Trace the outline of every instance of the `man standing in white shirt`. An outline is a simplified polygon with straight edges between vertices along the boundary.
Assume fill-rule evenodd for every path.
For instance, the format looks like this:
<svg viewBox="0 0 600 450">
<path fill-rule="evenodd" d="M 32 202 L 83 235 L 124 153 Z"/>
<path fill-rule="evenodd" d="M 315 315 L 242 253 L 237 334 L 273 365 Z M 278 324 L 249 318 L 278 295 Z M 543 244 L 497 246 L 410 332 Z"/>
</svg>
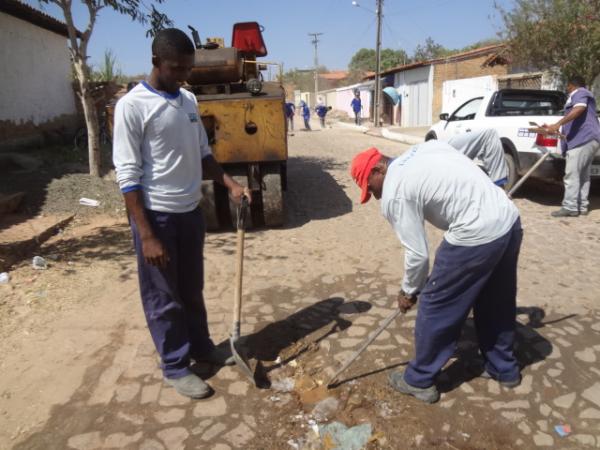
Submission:
<svg viewBox="0 0 600 450">
<path fill-rule="evenodd" d="M 212 155 L 205 130 L 199 117 L 197 101 L 193 94 L 181 88 L 182 83 L 188 78 L 194 63 L 195 47 L 185 33 L 177 28 L 159 31 L 152 43 L 152 71 L 147 81 L 138 84 L 116 104 L 113 157 L 119 185 L 123 194 L 130 221 L 137 256 L 139 281 L 143 307 L 149 329 L 161 359 L 165 381 L 183 395 L 194 398 L 204 398 L 211 394 L 211 388 L 189 369 L 191 360 L 223 364 L 234 363 L 228 349 L 217 349 L 210 338 L 203 296 L 203 249 L 205 229 L 203 214 L 199 207 L 203 174 L 227 187 L 234 201 L 239 202 L 243 195 L 249 196 L 248 191 L 225 174 Z"/>
<path fill-rule="evenodd" d="M 392 372 L 389 383 L 397 390 L 431 404 L 439 399 L 435 378 L 453 354 L 463 325 L 472 308 L 481 353 L 485 361 L 485 372 L 481 375 L 498 380 L 503 386 L 514 387 L 520 383 L 520 371 L 513 352 L 516 316 L 517 263 L 522 237 L 522 232 L 518 210 L 498 186 L 466 157 L 444 142 L 431 141 L 413 147 L 393 161 L 373 147 L 359 154 L 352 160 L 351 175 L 361 189 L 361 203 L 367 202 L 371 195 L 381 200 L 381 210 L 405 248 L 405 263 L 404 278 L 398 300 L 399 307 L 404 313 L 419 300 L 415 332 L 415 357 L 404 372 Z M 425 221 L 445 231 L 430 274 L 428 244 L 424 225 Z"/>
</svg>

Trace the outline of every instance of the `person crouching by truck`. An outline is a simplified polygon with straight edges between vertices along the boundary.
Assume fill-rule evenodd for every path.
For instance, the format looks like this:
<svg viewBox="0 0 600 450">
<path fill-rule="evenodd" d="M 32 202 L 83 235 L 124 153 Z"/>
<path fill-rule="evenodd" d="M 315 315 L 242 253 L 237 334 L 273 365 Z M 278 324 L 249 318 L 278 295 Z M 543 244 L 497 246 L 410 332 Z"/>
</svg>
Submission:
<svg viewBox="0 0 600 450">
<path fill-rule="evenodd" d="M 496 380 L 505 387 L 515 387 L 521 383 L 520 369 L 513 352 L 516 319 L 517 264 L 522 239 L 522 229 L 518 210 L 500 187 L 495 185 L 485 173 L 447 143 L 433 140 L 413 147 L 394 160 L 371 148 L 355 156 L 351 164 L 351 175 L 361 190 L 360 203 L 366 203 L 372 195 L 381 201 L 381 212 L 390 223 L 405 249 L 404 276 L 398 298 L 398 306 L 404 313 L 419 302 L 415 328 L 415 356 L 404 371 L 391 372 L 389 382 L 394 389 L 428 403 L 436 402 L 440 395 L 435 385 L 436 377 L 453 354 L 464 323 L 472 309 L 481 353 L 485 362 L 485 370 L 480 376 Z M 445 231 L 444 238 L 437 251 L 431 273 L 429 273 L 429 254 L 425 225 L 425 221 Z"/>
<path fill-rule="evenodd" d="M 301 101 L 300 104 L 302 116 L 304 120 L 305 130 L 307 131 L 311 131 L 310 122 L 310 109 L 306 103 L 307 102 Z"/>
</svg>

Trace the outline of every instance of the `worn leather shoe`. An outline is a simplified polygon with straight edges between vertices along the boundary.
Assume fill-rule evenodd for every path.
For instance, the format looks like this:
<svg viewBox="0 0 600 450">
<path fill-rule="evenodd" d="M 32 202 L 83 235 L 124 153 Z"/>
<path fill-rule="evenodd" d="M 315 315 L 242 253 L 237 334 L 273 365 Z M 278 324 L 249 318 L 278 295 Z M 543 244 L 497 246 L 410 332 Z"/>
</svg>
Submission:
<svg viewBox="0 0 600 450">
<path fill-rule="evenodd" d="M 404 394 L 411 395 L 424 402 L 429 404 L 437 402 L 440 397 L 440 395 L 436 387 L 433 385 L 427 388 L 420 388 L 409 385 L 404 379 L 404 373 L 399 371 L 390 373 L 389 378 L 389 382 L 392 388 Z"/>
<path fill-rule="evenodd" d="M 234 365 L 235 361 L 231 352 L 231 350 L 228 346 L 226 347 L 216 347 L 210 352 L 206 354 L 202 355 L 198 355 L 192 358 L 197 362 L 201 362 L 216 365 L 223 366 L 227 366 Z"/>
<path fill-rule="evenodd" d="M 568 210 L 564 208 L 562 208 L 558 210 L 551 213 L 552 218 L 553 217 L 577 217 L 580 213 L 577 211 Z"/>
<path fill-rule="evenodd" d="M 520 385 L 521 383 L 521 378 L 520 374 L 519 377 L 515 380 L 507 381 L 503 381 L 497 380 L 488 373 L 485 369 L 483 373 L 481 373 L 480 377 L 486 379 L 493 379 L 497 381 L 502 386 L 508 388 L 514 388 Z"/>
<path fill-rule="evenodd" d="M 173 379 L 171 378 L 164 378 L 165 382 L 174 388 L 181 395 L 195 399 L 207 398 L 212 392 L 211 388 L 200 378 L 194 374 L 190 374 L 182 377 Z"/>
</svg>

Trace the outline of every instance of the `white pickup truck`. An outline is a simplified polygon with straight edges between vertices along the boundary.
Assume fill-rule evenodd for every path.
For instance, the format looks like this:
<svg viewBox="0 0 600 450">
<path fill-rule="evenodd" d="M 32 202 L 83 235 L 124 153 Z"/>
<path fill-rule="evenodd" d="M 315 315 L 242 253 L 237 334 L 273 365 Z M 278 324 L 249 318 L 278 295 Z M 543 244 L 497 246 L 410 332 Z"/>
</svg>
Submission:
<svg viewBox="0 0 600 450">
<path fill-rule="evenodd" d="M 539 90 L 503 89 L 482 96 L 470 99 L 450 114 L 444 113 L 440 115 L 440 121 L 432 126 L 426 135 L 425 140 L 435 139 L 446 140 L 457 134 L 469 132 L 476 129 L 491 128 L 496 130 L 501 138 L 509 171 L 508 189 L 545 153 L 550 152 L 556 156 L 545 160 L 531 176 L 542 179 L 562 179 L 564 172 L 564 160 L 560 154 L 560 141 L 527 130 L 531 127 L 530 122 L 541 125 L 545 123 L 550 124 L 557 122 L 562 116 L 566 95 L 560 91 Z M 592 177 L 600 178 L 600 155 L 596 155 L 592 168 Z"/>
</svg>

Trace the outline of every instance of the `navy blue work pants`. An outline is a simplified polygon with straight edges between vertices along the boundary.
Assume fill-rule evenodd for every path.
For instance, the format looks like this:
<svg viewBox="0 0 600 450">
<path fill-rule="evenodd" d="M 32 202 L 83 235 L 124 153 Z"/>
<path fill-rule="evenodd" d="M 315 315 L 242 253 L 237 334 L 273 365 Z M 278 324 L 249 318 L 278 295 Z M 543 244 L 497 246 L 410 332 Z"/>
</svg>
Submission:
<svg viewBox="0 0 600 450">
<path fill-rule="evenodd" d="M 427 283 L 420 295 L 415 330 L 415 357 L 409 364 L 404 376 L 406 382 L 414 387 L 427 388 L 434 384 L 434 379 L 453 354 L 463 326 L 472 308 L 474 315 L 474 321 L 481 353 L 485 361 L 485 368 L 492 377 L 501 381 L 513 381 L 519 377 L 519 368 L 513 353 L 516 317 L 517 263 L 523 234 L 519 218 L 507 234 L 487 244 L 472 247 L 454 246 L 444 240 L 437 251 L 433 268 Z"/>
<path fill-rule="evenodd" d="M 149 330 L 162 361 L 163 374 L 168 378 L 179 378 L 189 374 L 190 357 L 200 356 L 215 349 L 209 334 L 206 309 L 203 298 L 203 250 L 205 231 L 205 225 L 201 208 L 185 213 L 166 213 L 146 210 L 146 215 L 156 236 L 166 248 L 170 259 L 166 268 L 162 269 L 146 263 L 142 251 L 142 245 L 135 222 L 131 219 L 131 226 L 138 264 L 138 273 L 142 303 Z"/>
</svg>

